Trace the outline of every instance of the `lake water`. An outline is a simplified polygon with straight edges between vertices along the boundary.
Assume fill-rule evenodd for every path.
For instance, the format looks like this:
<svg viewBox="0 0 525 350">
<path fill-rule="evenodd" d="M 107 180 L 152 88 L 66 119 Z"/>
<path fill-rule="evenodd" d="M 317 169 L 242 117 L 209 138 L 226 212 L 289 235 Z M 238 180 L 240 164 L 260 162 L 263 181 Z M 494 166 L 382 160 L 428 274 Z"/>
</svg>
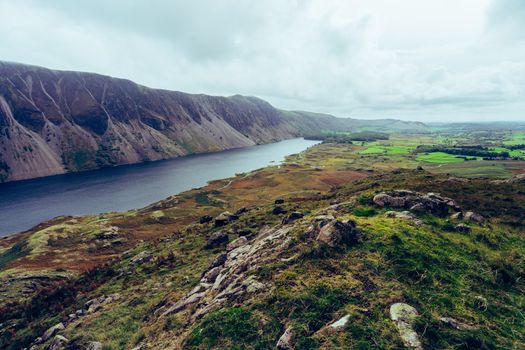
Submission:
<svg viewBox="0 0 525 350">
<path fill-rule="evenodd" d="M 169 160 L 136 164 L 85 172 L 68 174 L 10 183 L 0 184 L 0 236 L 4 236 L 28 229 L 45 220 L 62 215 L 74 215 L 93 214 L 111 211 L 123 211 L 140 208 L 174 194 L 205 185 L 209 181 L 229 177 L 235 174 L 254 170 L 283 160 L 286 155 L 298 153 L 319 142 L 300 139 L 292 139 L 275 143 L 213 153 L 188 156 Z"/>
</svg>

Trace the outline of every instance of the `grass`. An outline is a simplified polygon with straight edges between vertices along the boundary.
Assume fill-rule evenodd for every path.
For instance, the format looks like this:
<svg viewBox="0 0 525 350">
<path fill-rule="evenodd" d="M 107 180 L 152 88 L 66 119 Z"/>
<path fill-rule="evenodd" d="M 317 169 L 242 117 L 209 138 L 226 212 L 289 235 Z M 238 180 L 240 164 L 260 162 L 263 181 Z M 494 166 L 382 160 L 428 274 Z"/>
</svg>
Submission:
<svg viewBox="0 0 525 350">
<path fill-rule="evenodd" d="M 443 152 L 433 152 L 431 153 L 418 155 L 416 159 L 421 162 L 432 163 L 444 164 L 451 163 L 456 163 L 463 162 L 466 160 L 460 156 L 448 154 Z"/>
</svg>

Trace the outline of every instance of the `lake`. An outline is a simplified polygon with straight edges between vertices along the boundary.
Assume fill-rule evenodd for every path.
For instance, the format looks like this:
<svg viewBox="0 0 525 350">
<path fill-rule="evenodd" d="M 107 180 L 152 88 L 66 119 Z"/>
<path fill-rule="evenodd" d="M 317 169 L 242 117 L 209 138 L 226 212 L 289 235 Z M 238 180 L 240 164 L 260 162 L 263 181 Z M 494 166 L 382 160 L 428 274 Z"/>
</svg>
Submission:
<svg viewBox="0 0 525 350">
<path fill-rule="evenodd" d="M 161 161 L 122 166 L 78 173 L 73 173 L 10 183 L 0 184 L 0 237 L 29 229 L 39 223 L 57 216 L 93 214 L 112 211 L 124 211 L 142 207 L 177 193 L 203 186 L 209 181 L 233 176 L 237 173 L 247 172 L 272 164 L 282 162 L 285 156 L 300 152 L 319 142 L 300 139 L 292 139 L 275 143 L 255 146 L 214 153 L 194 155 Z"/>
</svg>

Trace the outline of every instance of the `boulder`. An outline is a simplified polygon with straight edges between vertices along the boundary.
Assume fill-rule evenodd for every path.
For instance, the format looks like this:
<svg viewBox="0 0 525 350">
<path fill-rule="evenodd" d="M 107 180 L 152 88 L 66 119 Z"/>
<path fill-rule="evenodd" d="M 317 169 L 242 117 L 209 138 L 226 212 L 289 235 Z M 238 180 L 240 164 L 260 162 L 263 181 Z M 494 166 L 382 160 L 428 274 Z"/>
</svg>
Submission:
<svg viewBox="0 0 525 350">
<path fill-rule="evenodd" d="M 102 350 L 103 346 L 102 343 L 95 341 L 89 341 L 86 346 L 86 350 Z"/>
<path fill-rule="evenodd" d="M 209 215 L 204 215 L 199 218 L 199 222 L 200 224 L 204 224 L 212 221 L 213 219 L 213 217 Z"/>
<path fill-rule="evenodd" d="M 235 215 L 239 216 L 240 215 L 247 212 L 249 210 L 245 207 L 241 207 L 243 208 L 239 208 L 235 213 Z"/>
<path fill-rule="evenodd" d="M 57 333 L 60 331 L 65 329 L 65 327 L 63 323 L 59 323 L 55 325 L 46 330 L 44 334 L 42 335 L 41 340 L 42 342 L 46 342 L 47 340 L 51 338 Z"/>
<path fill-rule="evenodd" d="M 279 350 L 286 350 L 293 349 L 292 338 L 293 338 L 292 327 L 290 326 L 291 327 L 287 327 L 285 331 L 278 340 L 276 347 Z"/>
<path fill-rule="evenodd" d="M 229 223 L 238 219 L 239 218 L 238 216 L 227 211 L 222 213 L 215 218 L 215 225 L 216 227 L 220 227 L 225 225 Z"/>
<path fill-rule="evenodd" d="M 304 214 L 303 214 L 299 212 L 291 212 L 287 217 L 283 219 L 283 224 L 288 224 L 294 221 L 304 217 Z"/>
<path fill-rule="evenodd" d="M 229 239 L 228 235 L 225 231 L 221 231 L 213 234 L 211 236 L 207 241 L 206 246 L 205 244 L 205 249 L 212 249 L 222 245 L 228 243 Z"/>
<path fill-rule="evenodd" d="M 221 267 L 214 267 L 206 272 L 203 276 L 202 279 L 203 282 L 208 283 L 214 283 L 221 271 Z"/>
<path fill-rule="evenodd" d="M 467 233 L 471 231 L 471 228 L 468 226 L 464 224 L 459 224 L 455 226 L 455 230 L 458 232 L 465 233 Z"/>
<path fill-rule="evenodd" d="M 233 241 L 227 245 L 227 251 L 230 251 L 247 244 L 248 243 L 248 239 L 245 237 L 241 236 Z"/>
<path fill-rule="evenodd" d="M 287 211 L 284 207 L 280 206 L 275 206 L 272 211 L 272 214 L 277 215 L 286 214 L 287 212 Z"/>
<path fill-rule="evenodd" d="M 284 199 L 276 199 L 274 202 L 274 204 L 282 204 L 284 203 Z"/>
<path fill-rule="evenodd" d="M 404 208 L 406 204 L 406 200 L 402 197 L 394 197 L 389 195 L 385 193 L 381 193 L 376 195 L 373 197 L 373 202 L 377 205 L 381 207 L 403 208 Z"/>
<path fill-rule="evenodd" d="M 470 211 L 469 211 L 465 213 L 464 218 L 465 220 L 478 223 L 483 223 L 485 220 L 485 218 L 481 215 L 477 213 Z"/>
<path fill-rule="evenodd" d="M 342 221 L 336 220 L 332 220 L 332 221 L 322 226 L 319 231 L 318 235 L 316 239 L 318 242 L 322 242 L 326 244 L 331 247 L 335 247 L 341 244 L 351 245 L 358 243 L 362 241 L 362 237 L 361 233 L 357 230 L 355 222 L 350 220 Z"/>
<path fill-rule="evenodd" d="M 390 306 L 390 317 L 395 323 L 401 338 L 403 342 L 408 348 L 416 350 L 423 350 L 422 345 L 418 335 L 413 328 L 414 322 L 418 318 L 419 314 L 415 308 L 407 304 L 403 303 L 396 303 Z"/>
<path fill-rule="evenodd" d="M 66 338 L 60 335 L 56 335 L 51 343 L 47 349 L 50 350 L 54 350 L 65 349 L 66 344 L 70 341 Z"/>
</svg>

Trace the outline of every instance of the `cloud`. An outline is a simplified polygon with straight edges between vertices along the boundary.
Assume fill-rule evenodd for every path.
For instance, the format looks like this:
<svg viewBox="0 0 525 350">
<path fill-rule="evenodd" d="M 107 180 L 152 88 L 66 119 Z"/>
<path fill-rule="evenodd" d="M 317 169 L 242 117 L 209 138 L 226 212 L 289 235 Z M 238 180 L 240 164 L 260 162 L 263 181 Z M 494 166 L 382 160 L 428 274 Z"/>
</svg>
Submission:
<svg viewBox="0 0 525 350">
<path fill-rule="evenodd" d="M 0 58 L 62 69 L 83 70 L 127 78 L 149 86 L 192 92 L 227 95 L 237 93 L 259 96 L 282 108 L 310 110 L 354 117 L 392 117 L 423 120 L 492 119 L 525 119 L 520 104 L 524 101 L 525 77 L 523 33 L 523 7 L 520 0 L 405 0 L 396 2 L 381 0 L 269 0 L 265 1 L 221 0 L 212 1 L 196 0 L 72 1 L 0 0 Z"/>
</svg>

